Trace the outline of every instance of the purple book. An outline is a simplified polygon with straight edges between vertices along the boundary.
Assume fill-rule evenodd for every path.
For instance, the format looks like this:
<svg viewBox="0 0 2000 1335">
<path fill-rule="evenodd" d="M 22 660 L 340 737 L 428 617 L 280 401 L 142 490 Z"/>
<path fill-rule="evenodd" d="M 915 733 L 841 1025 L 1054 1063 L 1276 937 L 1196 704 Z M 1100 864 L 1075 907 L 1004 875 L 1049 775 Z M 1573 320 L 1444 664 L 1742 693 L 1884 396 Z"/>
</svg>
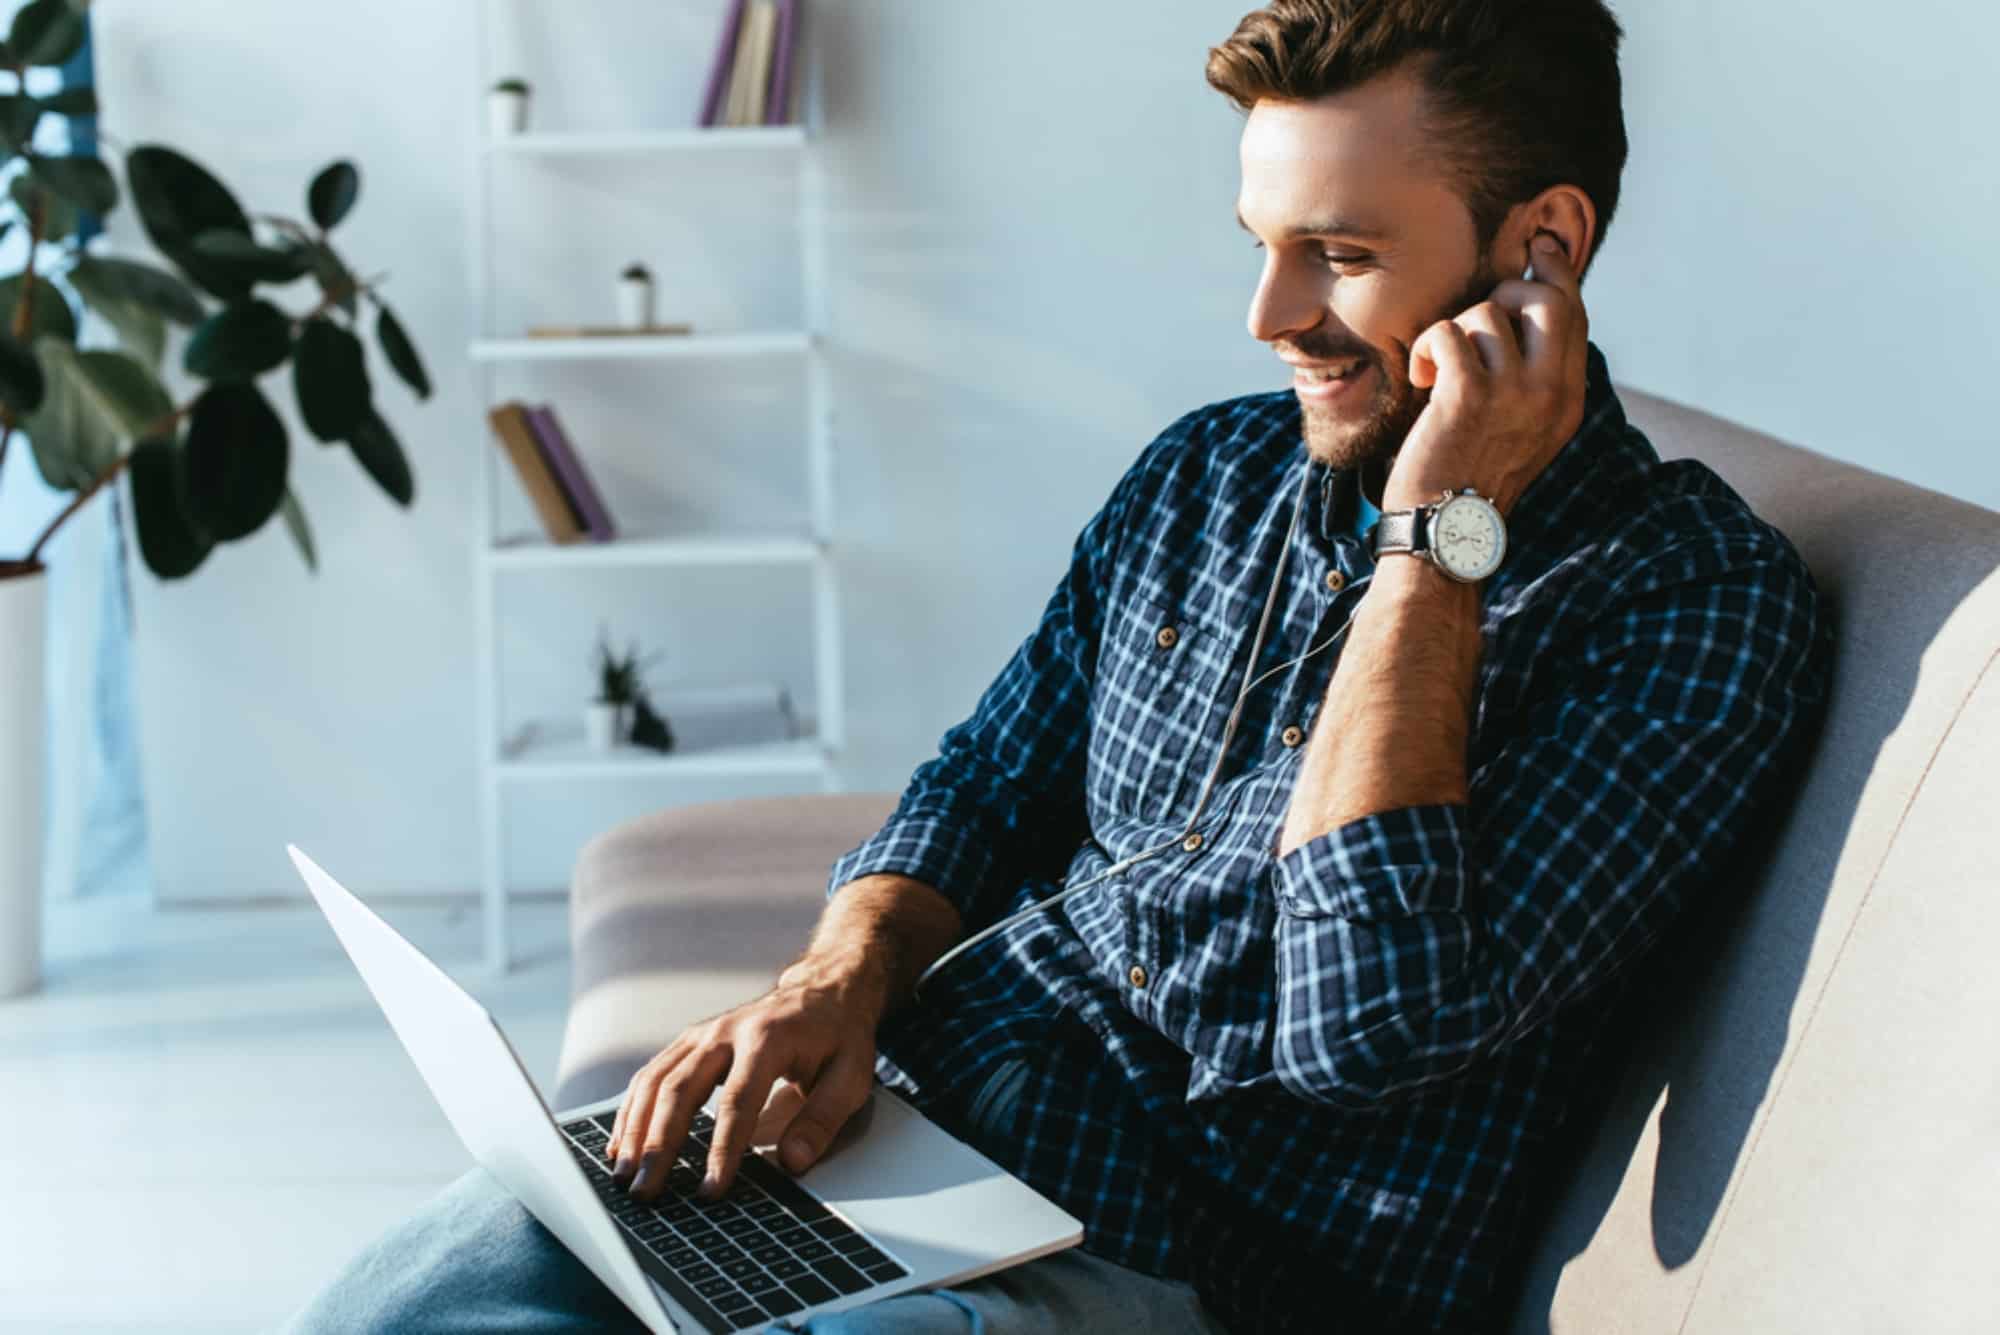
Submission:
<svg viewBox="0 0 2000 1335">
<path fill-rule="evenodd" d="M 786 124 L 791 89 L 792 61 L 798 0 L 777 0 L 779 6 L 774 44 L 776 49 L 770 87 L 763 119 L 764 124 Z"/>
<path fill-rule="evenodd" d="M 718 46 L 713 57 L 700 112 L 699 125 L 705 127 L 715 126 L 721 108 L 739 34 L 741 30 L 746 0 L 731 0 Z"/>
<path fill-rule="evenodd" d="M 589 535 L 594 541 L 605 542 L 615 538 L 614 525 L 580 460 L 557 421 L 550 405 L 544 404 L 526 409 L 530 426 Z"/>
</svg>

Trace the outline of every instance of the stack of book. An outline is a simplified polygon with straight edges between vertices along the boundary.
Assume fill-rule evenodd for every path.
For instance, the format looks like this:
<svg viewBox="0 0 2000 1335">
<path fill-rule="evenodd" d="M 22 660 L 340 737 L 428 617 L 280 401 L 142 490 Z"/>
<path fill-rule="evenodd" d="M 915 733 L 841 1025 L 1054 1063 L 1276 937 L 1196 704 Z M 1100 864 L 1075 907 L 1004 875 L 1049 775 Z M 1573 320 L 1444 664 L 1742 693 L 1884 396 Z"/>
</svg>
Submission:
<svg viewBox="0 0 2000 1335">
<path fill-rule="evenodd" d="M 705 127 L 785 124 L 790 120 L 793 60 L 798 24 L 798 0 L 731 0 L 705 89 L 699 124 Z"/>
<path fill-rule="evenodd" d="M 566 545 L 586 538 L 598 542 L 609 542 L 616 536 L 614 524 L 586 469 L 550 406 L 545 403 L 533 407 L 511 400 L 489 410 L 489 423 L 520 477 L 525 490 L 552 542 Z"/>
</svg>

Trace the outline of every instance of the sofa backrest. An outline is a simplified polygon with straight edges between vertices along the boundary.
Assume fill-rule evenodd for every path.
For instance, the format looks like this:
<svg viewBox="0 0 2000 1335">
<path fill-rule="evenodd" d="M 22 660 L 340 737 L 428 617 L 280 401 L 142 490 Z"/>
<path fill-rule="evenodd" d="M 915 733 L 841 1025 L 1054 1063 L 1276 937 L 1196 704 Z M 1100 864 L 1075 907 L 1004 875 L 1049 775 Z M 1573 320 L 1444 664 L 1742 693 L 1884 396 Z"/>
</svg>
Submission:
<svg viewBox="0 0 2000 1335">
<path fill-rule="evenodd" d="M 1768 822 L 1715 906 L 1665 944 L 1650 963 L 1624 1068 L 1539 1224 L 1513 1326 L 1520 1333 L 1942 1331 L 2000 1329 L 2000 1067 L 1993 1038 L 2000 1025 L 2000 880 L 1993 758 L 2000 757 L 2000 514 L 1786 444 L 1667 400 L 1620 387 L 1627 413 L 1665 457 L 1696 457 L 1715 470 L 1798 546 L 1838 619 L 1836 682 L 1817 750 L 1801 765 L 1795 800 Z"/>
</svg>

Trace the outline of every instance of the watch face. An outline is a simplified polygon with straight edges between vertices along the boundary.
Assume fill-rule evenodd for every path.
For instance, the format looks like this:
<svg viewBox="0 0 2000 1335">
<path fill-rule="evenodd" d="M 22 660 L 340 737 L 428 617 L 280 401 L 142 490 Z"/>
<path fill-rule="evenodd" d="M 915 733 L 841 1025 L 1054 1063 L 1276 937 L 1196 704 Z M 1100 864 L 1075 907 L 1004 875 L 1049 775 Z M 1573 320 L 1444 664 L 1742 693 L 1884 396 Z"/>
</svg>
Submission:
<svg viewBox="0 0 2000 1335">
<path fill-rule="evenodd" d="M 1438 560 L 1455 578 L 1475 582 L 1490 575 L 1499 567 L 1506 545 L 1505 525 L 1498 511 L 1489 502 L 1477 496 L 1461 495 L 1448 500 L 1434 513 L 1429 542 Z"/>
</svg>

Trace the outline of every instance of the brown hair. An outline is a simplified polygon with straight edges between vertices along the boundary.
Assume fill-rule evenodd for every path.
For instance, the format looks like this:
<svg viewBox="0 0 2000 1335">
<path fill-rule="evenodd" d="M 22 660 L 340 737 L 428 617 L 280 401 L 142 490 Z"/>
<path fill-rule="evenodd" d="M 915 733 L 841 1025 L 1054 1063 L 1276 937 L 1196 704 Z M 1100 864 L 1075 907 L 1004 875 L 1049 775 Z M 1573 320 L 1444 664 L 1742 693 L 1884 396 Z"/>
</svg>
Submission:
<svg viewBox="0 0 2000 1335">
<path fill-rule="evenodd" d="M 1209 52 L 1206 80 L 1247 113 L 1258 100 L 1307 101 L 1348 89 L 1416 57 L 1441 166 L 1466 201 L 1482 253 L 1492 244 L 1509 210 L 1556 184 L 1572 184 L 1587 193 L 1596 208 L 1595 259 L 1615 213 L 1628 146 L 1622 110 L 1618 49 L 1624 31 L 1603 0 L 1274 0 L 1243 18 L 1230 38 Z"/>
</svg>

